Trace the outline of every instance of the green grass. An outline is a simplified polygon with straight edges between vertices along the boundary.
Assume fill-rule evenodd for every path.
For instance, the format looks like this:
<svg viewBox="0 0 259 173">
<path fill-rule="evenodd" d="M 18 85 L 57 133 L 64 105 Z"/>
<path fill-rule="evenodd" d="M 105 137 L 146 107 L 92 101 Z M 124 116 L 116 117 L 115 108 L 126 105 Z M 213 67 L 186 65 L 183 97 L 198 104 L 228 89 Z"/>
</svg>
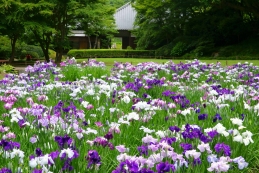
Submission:
<svg viewBox="0 0 259 173">
<path fill-rule="evenodd" d="M 121 63 L 129 62 L 133 64 L 134 65 L 139 64 L 137 63 L 147 62 L 164 63 L 170 61 L 170 59 L 148 59 L 130 58 L 97 58 L 97 61 L 101 61 L 105 63 L 107 67 L 108 66 L 113 66 L 114 62 L 123 62 Z M 238 62 L 243 63 L 247 62 L 252 63 L 253 63 L 253 65 L 259 66 L 259 61 L 257 60 L 201 60 L 202 62 L 206 62 L 207 64 L 220 62 L 222 66 L 230 66 L 234 64 L 237 64 Z M 185 63 L 186 61 L 184 60 L 174 59 L 173 62 L 177 64 L 181 62 Z M 77 59 L 77 62 L 80 63 L 80 62 L 87 61 L 87 59 Z"/>
<path fill-rule="evenodd" d="M 104 62 L 106 65 L 108 70 L 111 69 L 115 61 L 124 63 L 129 62 L 133 64 L 134 65 L 139 64 L 137 63 L 147 62 L 164 63 L 170 61 L 170 59 L 148 59 L 130 58 L 99 58 L 96 60 Z M 206 62 L 207 64 L 220 62 L 222 66 L 230 66 L 234 64 L 237 64 L 238 62 L 243 63 L 247 62 L 252 63 L 253 63 L 253 65 L 259 66 L 259 61 L 257 60 L 201 60 L 202 62 Z M 177 64 L 181 62 L 187 62 L 184 60 L 174 59 L 173 62 Z M 77 62 L 80 63 L 84 61 L 87 61 L 87 59 L 77 59 Z M 2 79 L 4 75 L 2 74 L 0 74 L 0 79 Z"/>
<path fill-rule="evenodd" d="M 5 75 L 4 73 L 0 73 L 0 79 L 3 79 Z"/>
</svg>

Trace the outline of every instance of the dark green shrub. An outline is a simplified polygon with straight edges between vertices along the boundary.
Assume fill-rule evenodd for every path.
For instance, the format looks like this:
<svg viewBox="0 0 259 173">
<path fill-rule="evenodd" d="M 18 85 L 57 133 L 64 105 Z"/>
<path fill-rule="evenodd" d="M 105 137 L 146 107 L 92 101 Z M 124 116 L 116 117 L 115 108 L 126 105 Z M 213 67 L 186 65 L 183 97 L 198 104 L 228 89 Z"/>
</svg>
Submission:
<svg viewBox="0 0 259 173">
<path fill-rule="evenodd" d="M 151 50 L 130 50 L 122 49 L 124 50 L 108 49 L 72 49 L 66 54 L 70 57 L 81 58 L 114 58 L 133 57 L 142 57 L 155 56 L 155 51 Z"/>
<path fill-rule="evenodd" d="M 9 41 L 8 37 L 2 36 L 0 36 L 0 59 L 6 59 L 10 57 L 11 55 L 11 50 L 10 39 Z"/>
<path fill-rule="evenodd" d="M 27 54 L 31 55 L 32 59 L 39 59 L 39 56 L 37 52 L 29 51 L 28 50 Z"/>
<path fill-rule="evenodd" d="M 43 57 L 44 57 L 44 54 L 42 50 L 39 46 L 29 45 L 23 45 L 21 46 L 22 50 L 28 51 L 27 52 L 27 54 L 31 54 L 31 52 L 35 52 L 37 54 L 32 53 L 36 56 L 38 57 L 36 58 Z"/>
<path fill-rule="evenodd" d="M 156 56 L 170 56 L 171 51 L 174 46 L 174 44 L 172 43 L 170 43 L 161 47 L 156 50 Z"/>
<path fill-rule="evenodd" d="M 174 56 L 178 57 L 184 55 L 182 54 L 186 53 L 187 49 L 187 44 L 183 42 L 178 42 L 173 48 L 171 52 L 171 55 Z"/>
<path fill-rule="evenodd" d="M 22 50 L 20 56 L 21 61 L 22 60 L 26 58 L 27 52 L 26 50 Z"/>
</svg>

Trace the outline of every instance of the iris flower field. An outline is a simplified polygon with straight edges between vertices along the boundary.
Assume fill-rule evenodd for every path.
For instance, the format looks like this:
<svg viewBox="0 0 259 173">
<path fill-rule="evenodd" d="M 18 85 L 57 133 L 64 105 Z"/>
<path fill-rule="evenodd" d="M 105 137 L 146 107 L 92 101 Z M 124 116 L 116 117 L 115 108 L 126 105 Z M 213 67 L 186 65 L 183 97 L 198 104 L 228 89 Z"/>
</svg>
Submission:
<svg viewBox="0 0 259 173">
<path fill-rule="evenodd" d="M 74 58 L 62 62 L 58 68 L 53 62 L 47 63 L 37 62 L 32 66 L 25 67 L 26 72 L 18 75 L 8 73 L 0 82 L 0 173 L 64 173 L 68 172 L 79 173 L 154 173 L 181 172 L 185 173 L 224 172 L 259 172 L 259 67 L 249 63 L 239 63 L 232 66 L 224 67 L 219 64 L 207 64 L 196 60 L 175 64 L 171 61 L 161 64 L 150 62 L 140 63 L 135 66 L 129 63 L 123 63 L 115 62 L 112 69 L 108 70 L 103 62 L 92 60 L 78 64 Z"/>
</svg>

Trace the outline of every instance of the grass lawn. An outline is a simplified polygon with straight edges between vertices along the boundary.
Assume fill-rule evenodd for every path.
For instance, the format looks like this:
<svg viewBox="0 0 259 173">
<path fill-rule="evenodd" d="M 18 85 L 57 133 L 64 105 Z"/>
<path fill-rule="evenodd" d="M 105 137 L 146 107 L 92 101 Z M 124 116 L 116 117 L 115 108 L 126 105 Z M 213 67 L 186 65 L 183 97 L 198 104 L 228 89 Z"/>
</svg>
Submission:
<svg viewBox="0 0 259 173">
<path fill-rule="evenodd" d="M 134 65 L 139 64 L 137 63 L 148 62 L 162 63 L 170 61 L 170 59 L 147 59 L 129 58 L 97 58 L 97 61 L 101 61 L 105 63 L 108 67 L 113 65 L 115 61 L 118 62 L 124 62 L 122 63 L 128 62 L 132 63 Z M 211 63 L 215 63 L 220 62 L 222 66 L 230 66 L 234 64 L 237 64 L 238 62 L 243 63 L 247 62 L 252 63 L 257 66 L 259 66 L 259 60 L 201 60 L 202 62 L 206 62 L 207 64 Z M 173 62 L 177 64 L 181 62 L 187 62 L 184 60 L 174 59 Z M 78 64 L 79 63 L 83 61 L 87 61 L 87 59 L 77 59 Z"/>
<path fill-rule="evenodd" d="M 4 78 L 5 74 L 4 73 L 0 73 L 0 80 Z"/>
</svg>

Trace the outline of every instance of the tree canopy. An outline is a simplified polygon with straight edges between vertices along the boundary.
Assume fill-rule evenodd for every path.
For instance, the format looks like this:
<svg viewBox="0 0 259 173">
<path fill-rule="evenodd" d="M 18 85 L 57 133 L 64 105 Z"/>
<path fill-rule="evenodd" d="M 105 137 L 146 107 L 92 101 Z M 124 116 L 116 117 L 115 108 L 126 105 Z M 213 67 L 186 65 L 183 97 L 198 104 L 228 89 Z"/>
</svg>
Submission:
<svg viewBox="0 0 259 173">
<path fill-rule="evenodd" d="M 138 26 L 135 32 L 137 36 L 137 45 L 139 49 L 161 49 L 165 52 L 163 48 L 171 49 L 165 53 L 168 55 L 180 56 L 187 52 L 193 51 L 199 54 L 205 54 L 210 52 L 218 46 L 226 45 L 236 43 L 259 33 L 259 15 L 259 1 L 255 0 L 183 0 L 165 0 L 161 1 L 149 0 L 133 0 L 132 3 L 137 12 L 137 16 L 135 24 Z M 173 50 L 174 46 L 180 48 L 177 53 Z"/>
<path fill-rule="evenodd" d="M 78 27 L 78 25 L 89 23 L 92 29 L 92 33 L 96 36 L 99 35 L 110 36 L 110 33 L 115 31 L 113 15 L 115 8 L 110 6 L 107 0 L 20 0 L 16 1 L 12 0 L 1 0 L 0 11 L 1 22 L 0 27 L 0 34 L 8 35 L 11 40 L 13 46 L 15 47 L 15 43 L 19 36 L 23 35 L 27 37 L 27 41 L 33 34 L 33 40 L 39 44 L 43 51 L 47 62 L 49 61 L 48 50 L 50 47 L 56 51 L 56 57 L 55 62 L 60 63 L 65 50 L 69 49 L 69 43 L 68 36 L 71 30 Z"/>
<path fill-rule="evenodd" d="M 109 0 L 109 4 L 117 9 L 118 8 L 131 1 L 129 0 Z"/>
</svg>

